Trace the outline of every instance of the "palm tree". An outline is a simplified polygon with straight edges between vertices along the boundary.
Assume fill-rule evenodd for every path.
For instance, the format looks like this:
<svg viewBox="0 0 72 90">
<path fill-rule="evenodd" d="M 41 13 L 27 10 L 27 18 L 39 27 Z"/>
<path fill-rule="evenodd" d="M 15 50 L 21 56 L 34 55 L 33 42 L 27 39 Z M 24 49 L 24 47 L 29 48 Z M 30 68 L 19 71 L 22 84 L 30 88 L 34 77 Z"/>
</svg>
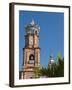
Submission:
<svg viewBox="0 0 72 90">
<path fill-rule="evenodd" d="M 58 63 L 57 70 L 58 68 L 57 73 L 59 77 L 63 77 L 64 75 L 64 58 L 62 58 L 62 56 L 59 52 L 58 57 Z"/>
<path fill-rule="evenodd" d="M 40 67 L 41 68 L 40 66 L 37 67 L 35 67 L 34 70 L 34 76 L 35 78 L 39 78 L 41 75 Z"/>
<path fill-rule="evenodd" d="M 46 77 L 48 76 L 48 71 L 47 67 L 42 67 L 40 70 L 41 76 Z"/>
<path fill-rule="evenodd" d="M 63 77 L 64 75 L 64 57 L 63 59 L 60 53 L 58 55 L 58 61 L 51 64 L 48 64 L 46 67 L 42 66 L 35 67 L 34 72 L 35 78 L 46 77 Z"/>
</svg>

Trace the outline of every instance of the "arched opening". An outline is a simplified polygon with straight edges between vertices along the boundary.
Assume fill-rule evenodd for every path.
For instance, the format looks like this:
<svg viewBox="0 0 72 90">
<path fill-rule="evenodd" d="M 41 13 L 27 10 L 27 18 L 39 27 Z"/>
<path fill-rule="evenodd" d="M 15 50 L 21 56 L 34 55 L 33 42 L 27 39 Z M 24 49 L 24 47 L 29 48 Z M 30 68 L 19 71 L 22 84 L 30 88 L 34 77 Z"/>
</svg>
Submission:
<svg viewBox="0 0 72 90">
<path fill-rule="evenodd" d="M 37 31 L 35 31 L 35 34 L 37 34 Z"/>
<path fill-rule="evenodd" d="M 35 59 L 34 61 L 34 55 L 32 53 L 29 57 L 29 62 L 30 64 L 34 64 Z"/>
</svg>

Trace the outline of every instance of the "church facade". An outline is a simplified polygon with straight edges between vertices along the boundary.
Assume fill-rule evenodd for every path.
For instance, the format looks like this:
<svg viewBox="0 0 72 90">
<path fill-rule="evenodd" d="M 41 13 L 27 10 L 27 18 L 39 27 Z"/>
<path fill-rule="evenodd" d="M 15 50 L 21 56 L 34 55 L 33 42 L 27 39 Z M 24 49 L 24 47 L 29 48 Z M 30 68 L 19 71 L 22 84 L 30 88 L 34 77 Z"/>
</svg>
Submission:
<svg viewBox="0 0 72 90">
<path fill-rule="evenodd" d="M 20 71 L 19 78 L 22 79 L 27 79 L 34 78 L 34 70 L 36 66 L 37 68 L 40 64 L 40 53 L 39 40 L 39 36 L 40 28 L 34 21 L 33 19 L 31 23 L 26 25 L 25 28 L 26 33 L 25 38 L 25 47 L 23 49 L 23 59 L 22 70 Z"/>
</svg>

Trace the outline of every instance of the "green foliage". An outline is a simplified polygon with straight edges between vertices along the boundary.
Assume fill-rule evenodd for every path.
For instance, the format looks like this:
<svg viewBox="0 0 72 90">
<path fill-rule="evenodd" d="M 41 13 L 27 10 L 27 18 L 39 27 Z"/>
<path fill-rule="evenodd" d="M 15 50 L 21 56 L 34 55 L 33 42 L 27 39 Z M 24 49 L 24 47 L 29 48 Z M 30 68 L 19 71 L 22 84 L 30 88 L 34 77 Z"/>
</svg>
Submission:
<svg viewBox="0 0 72 90">
<path fill-rule="evenodd" d="M 57 72 L 57 76 L 62 77 L 64 76 L 64 59 L 62 57 L 58 57 L 58 61 Z"/>
<path fill-rule="evenodd" d="M 41 71 L 41 76 L 47 76 L 48 75 L 47 70 L 47 68 L 43 67 L 39 70 Z"/>
<path fill-rule="evenodd" d="M 35 78 L 39 78 L 41 76 L 41 72 L 40 68 L 42 67 L 39 66 L 37 67 L 35 67 L 34 70 L 34 76 Z"/>
<path fill-rule="evenodd" d="M 63 77 L 64 75 L 64 57 L 63 59 L 60 53 L 59 53 L 57 58 L 57 62 L 55 62 L 52 64 L 48 64 L 48 66 L 47 67 L 41 66 L 43 67 L 39 66 L 34 69 L 35 78 L 44 77 Z"/>
<path fill-rule="evenodd" d="M 56 75 L 57 66 L 55 62 L 54 64 L 51 65 L 51 68 L 48 67 L 48 77 L 55 77 Z"/>
<path fill-rule="evenodd" d="M 57 60 L 58 60 L 56 64 L 56 62 L 51 66 L 51 70 L 48 66 L 48 73 L 49 73 L 48 77 L 63 77 L 64 75 L 64 60 L 59 52 L 58 56 Z"/>
<path fill-rule="evenodd" d="M 62 60 L 62 56 L 60 52 L 58 54 L 58 60 Z"/>
</svg>

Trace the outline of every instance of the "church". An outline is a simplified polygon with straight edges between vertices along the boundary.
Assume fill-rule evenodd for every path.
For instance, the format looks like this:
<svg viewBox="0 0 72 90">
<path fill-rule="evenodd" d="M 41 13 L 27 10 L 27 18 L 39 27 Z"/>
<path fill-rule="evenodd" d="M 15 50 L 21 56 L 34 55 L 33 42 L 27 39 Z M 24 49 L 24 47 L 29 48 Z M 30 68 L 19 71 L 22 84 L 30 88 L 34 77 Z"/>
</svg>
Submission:
<svg viewBox="0 0 72 90">
<path fill-rule="evenodd" d="M 19 73 L 19 78 L 22 79 L 29 79 L 34 78 L 34 70 L 36 66 L 37 68 L 40 64 L 40 52 L 39 41 L 39 37 L 40 27 L 36 24 L 34 20 L 31 20 L 33 21 L 25 26 L 25 31 L 26 33 L 24 39 L 25 37 L 25 45 L 23 49 L 23 60 L 22 69 Z"/>
</svg>

